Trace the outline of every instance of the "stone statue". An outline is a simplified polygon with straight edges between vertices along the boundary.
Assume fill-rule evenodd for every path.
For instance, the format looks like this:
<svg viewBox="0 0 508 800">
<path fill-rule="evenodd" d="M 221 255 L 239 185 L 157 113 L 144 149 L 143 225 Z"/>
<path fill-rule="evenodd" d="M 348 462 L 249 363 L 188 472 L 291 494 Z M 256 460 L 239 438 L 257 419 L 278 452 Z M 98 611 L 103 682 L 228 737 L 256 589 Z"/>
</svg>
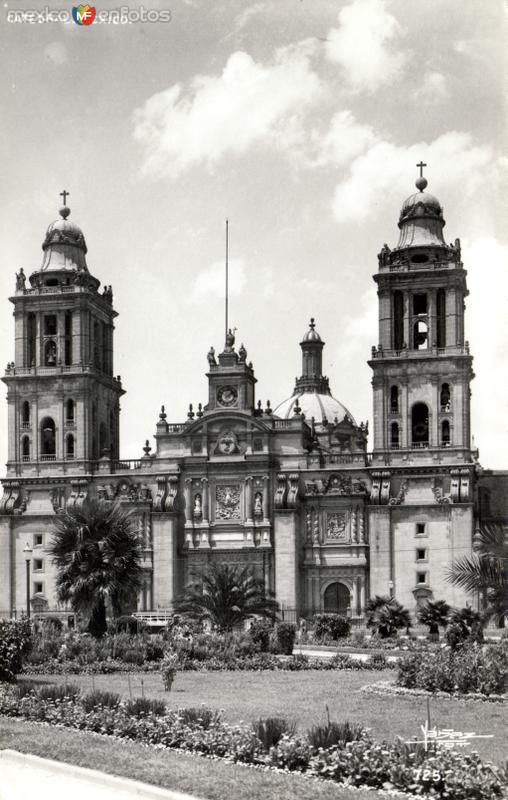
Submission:
<svg viewBox="0 0 508 800">
<path fill-rule="evenodd" d="M 215 351 L 213 346 L 211 346 L 209 351 L 207 355 L 207 359 L 210 367 L 216 365 L 217 363 L 215 356 Z"/>
<path fill-rule="evenodd" d="M 25 290 L 26 286 L 26 277 L 23 268 L 20 268 L 20 269 L 19 273 L 16 273 L 16 290 L 23 291 Z"/>
<path fill-rule="evenodd" d="M 388 243 L 384 243 L 382 248 L 378 256 L 379 266 L 385 266 L 388 262 L 388 258 L 391 250 L 387 244 Z"/>
<path fill-rule="evenodd" d="M 194 499 L 194 503 L 193 516 L 196 519 L 200 519 L 202 516 L 202 501 L 201 494 L 196 494 Z"/>
<path fill-rule="evenodd" d="M 243 344 L 243 342 L 240 347 L 238 352 L 239 356 L 239 361 L 241 362 L 245 362 L 246 360 L 247 355 L 247 351 Z"/>
<path fill-rule="evenodd" d="M 256 492 L 254 500 L 254 517 L 262 517 L 263 515 L 262 496 L 262 492 Z"/>
</svg>

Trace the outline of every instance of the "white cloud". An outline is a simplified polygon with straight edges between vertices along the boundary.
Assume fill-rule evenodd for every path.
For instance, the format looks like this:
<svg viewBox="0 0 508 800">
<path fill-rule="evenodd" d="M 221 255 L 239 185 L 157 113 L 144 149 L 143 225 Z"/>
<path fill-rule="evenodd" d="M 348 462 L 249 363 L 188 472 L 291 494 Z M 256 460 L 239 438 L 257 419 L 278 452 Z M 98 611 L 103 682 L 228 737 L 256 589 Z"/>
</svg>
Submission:
<svg viewBox="0 0 508 800">
<path fill-rule="evenodd" d="M 393 82 L 398 77 L 405 60 L 405 54 L 396 50 L 393 41 L 400 32 L 399 22 L 387 11 L 385 0 L 355 0 L 351 4 L 343 8 L 339 14 L 340 27 L 331 29 L 327 35 L 326 52 L 329 60 L 340 65 L 344 70 L 346 79 L 353 89 L 360 91 L 374 91 L 381 85 Z"/>
<path fill-rule="evenodd" d="M 441 73 L 436 71 L 429 71 L 425 73 L 421 86 L 415 92 L 414 97 L 417 102 L 424 102 L 428 105 L 438 103 L 446 99 L 449 95 L 445 76 Z"/>
<path fill-rule="evenodd" d="M 223 298 L 225 293 L 225 265 L 224 261 L 218 261 L 213 263 L 206 268 L 196 277 L 191 294 L 191 301 L 198 302 L 211 298 Z M 229 296 L 234 297 L 241 295 L 246 284 L 247 280 L 245 265 L 243 259 L 230 259 L 229 264 Z"/>
<path fill-rule="evenodd" d="M 462 249 L 464 265 L 467 270 L 470 294 L 466 301 L 466 337 L 470 342 L 474 360 L 473 367 L 477 377 L 472 383 L 472 430 L 476 444 L 480 449 L 480 459 L 484 467 L 500 468 L 502 464 L 483 463 L 482 450 L 502 454 L 508 452 L 508 370 L 499 367 L 506 362 L 508 350 L 508 327 L 506 323 L 506 313 L 508 306 L 508 246 L 499 244 L 494 238 L 488 237 L 469 242 L 464 240 Z"/>
<path fill-rule="evenodd" d="M 413 172 L 417 175 L 415 165 L 422 159 L 429 164 L 428 174 L 432 175 L 430 190 L 439 196 L 440 187 L 446 188 L 446 193 L 450 197 L 452 192 L 459 192 L 460 198 L 470 196 L 476 188 L 488 181 L 493 162 L 492 151 L 486 146 L 474 145 L 470 134 L 451 130 L 430 143 L 417 143 L 410 146 L 400 146 L 384 141 L 378 141 L 366 152 L 352 162 L 349 176 L 336 187 L 333 205 L 334 214 L 340 222 L 358 221 L 375 212 L 381 197 L 384 203 L 397 204 L 400 200 L 400 186 L 407 185 L 407 176 Z"/>
<path fill-rule="evenodd" d="M 287 142 L 286 132 L 299 127 L 298 122 L 307 107 L 317 99 L 321 90 L 320 80 L 309 66 L 309 48 L 304 44 L 303 48 L 293 47 L 279 50 L 273 63 L 267 66 L 254 61 L 249 54 L 239 51 L 230 56 L 221 74 L 217 76 L 196 76 L 187 91 L 177 84 L 149 98 L 143 107 L 135 112 L 135 137 L 145 148 L 144 168 L 146 172 L 158 174 L 162 172 L 174 177 L 195 165 L 203 164 L 210 169 L 227 154 L 241 155 L 258 143 L 272 142 L 279 146 Z M 294 132 L 289 134 L 289 142 L 294 141 Z"/>
<path fill-rule="evenodd" d="M 343 331 L 347 331 L 347 337 L 341 338 L 335 354 L 336 363 L 341 364 L 347 361 L 356 363 L 363 362 L 370 351 L 370 347 L 377 341 L 378 321 L 378 305 L 377 290 L 376 286 L 372 286 L 360 297 L 356 306 L 358 310 L 356 314 L 343 317 L 341 321 L 341 327 Z"/>
<path fill-rule="evenodd" d="M 377 140 L 377 136 L 371 127 L 357 122 L 351 111 L 345 110 L 336 113 L 331 120 L 329 129 L 326 134 L 322 135 L 315 132 L 311 135 L 313 146 L 319 150 L 313 164 L 324 165 L 331 163 L 338 165 L 344 165 L 356 157 Z"/>
</svg>

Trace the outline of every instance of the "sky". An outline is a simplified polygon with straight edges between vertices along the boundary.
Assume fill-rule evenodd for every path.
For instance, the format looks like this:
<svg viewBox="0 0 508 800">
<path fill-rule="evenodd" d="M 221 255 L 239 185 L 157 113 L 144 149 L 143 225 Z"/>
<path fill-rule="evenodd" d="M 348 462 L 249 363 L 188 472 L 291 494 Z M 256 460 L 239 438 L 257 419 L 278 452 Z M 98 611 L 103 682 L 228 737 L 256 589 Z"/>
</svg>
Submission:
<svg viewBox="0 0 508 800">
<path fill-rule="evenodd" d="M 170 22 L 77 25 L 73 22 L 9 23 L 6 14 L 15 9 L 71 9 L 60 2 L 0 3 L 0 177 L 0 365 L 14 359 L 14 333 L 11 303 L 15 273 L 22 266 L 28 275 L 40 266 L 45 228 L 57 217 L 63 188 L 70 192 L 71 219 L 82 227 L 87 241 L 89 270 L 104 284 L 112 284 L 117 312 L 114 373 L 122 375 L 121 456 L 139 458 L 145 439 L 152 437 L 162 403 L 171 422 L 184 421 L 189 403 L 207 402 L 206 355 L 211 345 L 223 349 L 225 218 L 230 218 L 230 320 L 255 367 L 257 398 L 274 406 L 292 394 L 295 377 L 301 373 L 300 341 L 312 315 L 325 344 L 323 364 L 334 394 L 359 421 L 372 420 L 370 349 L 377 341 L 377 300 L 373 278 L 382 244 L 397 245 L 397 222 L 403 199 L 413 192 L 417 161 L 424 160 L 430 190 L 444 206 L 446 241 L 460 237 L 470 293 L 467 299 L 466 332 L 474 358 L 472 429 L 483 468 L 508 469 L 508 251 L 506 207 L 506 139 L 507 11 L 501 0 L 269 0 L 260 3 L 235 0 L 149 0 L 144 9 L 170 11 Z M 0 464 L 7 460 L 6 386 L 2 385 L 0 401 Z M 96 10 L 117 9 L 121 3 L 109 2 Z"/>
</svg>

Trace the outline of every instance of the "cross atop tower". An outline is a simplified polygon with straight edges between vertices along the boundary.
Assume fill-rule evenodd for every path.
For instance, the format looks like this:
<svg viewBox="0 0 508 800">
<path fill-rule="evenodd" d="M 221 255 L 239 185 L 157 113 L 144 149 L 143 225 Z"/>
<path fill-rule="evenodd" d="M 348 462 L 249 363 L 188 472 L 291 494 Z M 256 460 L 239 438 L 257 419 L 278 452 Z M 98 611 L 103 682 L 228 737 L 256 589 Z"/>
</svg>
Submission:
<svg viewBox="0 0 508 800">
<path fill-rule="evenodd" d="M 420 178 L 423 177 L 423 168 L 427 166 L 427 164 L 422 161 L 416 165 L 420 170 Z"/>
<path fill-rule="evenodd" d="M 63 201 L 64 207 L 66 204 L 66 200 L 67 196 L 70 196 L 70 193 L 65 190 L 63 190 L 59 195 L 63 197 Z"/>
</svg>

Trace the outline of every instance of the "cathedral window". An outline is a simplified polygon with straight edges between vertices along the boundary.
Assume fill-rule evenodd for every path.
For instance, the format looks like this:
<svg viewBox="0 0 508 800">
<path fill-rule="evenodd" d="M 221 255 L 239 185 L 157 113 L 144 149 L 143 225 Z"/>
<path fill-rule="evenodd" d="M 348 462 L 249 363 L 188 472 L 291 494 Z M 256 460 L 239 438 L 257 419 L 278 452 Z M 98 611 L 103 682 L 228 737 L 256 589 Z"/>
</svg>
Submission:
<svg viewBox="0 0 508 800">
<path fill-rule="evenodd" d="M 22 461 L 30 461 L 30 441 L 28 436 L 23 436 L 21 441 L 21 445 Z"/>
<path fill-rule="evenodd" d="M 450 446 L 451 439 L 450 434 L 450 424 L 448 420 L 443 420 L 441 427 L 441 442 L 442 446 Z"/>
<path fill-rule="evenodd" d="M 450 385 L 447 383 L 443 383 L 441 387 L 440 396 L 440 410 L 443 412 L 449 412 L 451 409 L 451 400 Z"/>
<path fill-rule="evenodd" d="M 46 341 L 44 349 L 44 362 L 45 366 L 55 366 L 56 364 L 57 349 L 55 340 L 50 339 Z"/>
<path fill-rule="evenodd" d="M 45 315 L 44 320 L 44 336 L 56 336 L 57 332 L 57 319 L 56 315 L 52 314 L 53 315 Z"/>
<path fill-rule="evenodd" d="M 413 295 L 413 314 L 418 315 L 427 314 L 428 310 L 427 298 L 427 294 L 423 293 L 417 293 Z"/>
<path fill-rule="evenodd" d="M 75 404 L 73 400 L 69 399 L 66 403 L 66 422 L 69 424 L 74 424 L 75 418 Z"/>
<path fill-rule="evenodd" d="M 33 587 L 33 594 L 43 594 L 44 592 L 44 586 L 43 582 L 34 582 Z"/>
<path fill-rule="evenodd" d="M 401 291 L 395 291 L 393 294 L 393 346 L 395 350 L 403 350 L 404 335 L 403 331 L 404 309 L 404 305 L 403 296 Z"/>
<path fill-rule="evenodd" d="M 55 457 L 56 453 L 56 446 L 55 423 L 53 419 L 49 417 L 47 417 L 42 420 L 41 427 L 41 454 L 43 458 L 45 457 L 51 459 Z"/>
<path fill-rule="evenodd" d="M 27 400 L 22 403 L 21 414 L 22 428 L 28 428 L 30 425 L 30 404 Z"/>
<path fill-rule="evenodd" d="M 39 534 L 34 534 L 34 540 L 33 538 L 34 543 L 34 547 L 42 547 L 43 545 L 43 534 L 37 533 Z"/>
<path fill-rule="evenodd" d="M 399 390 L 398 386 L 394 385 L 390 387 L 390 413 L 399 413 Z"/>
<path fill-rule="evenodd" d="M 66 458 L 73 459 L 75 454 L 75 443 L 73 434 L 69 434 L 66 438 Z"/>
<path fill-rule="evenodd" d="M 43 559 L 34 559 L 33 562 L 33 567 L 34 571 L 38 572 L 43 571 L 44 568 L 43 563 Z"/>
<path fill-rule="evenodd" d="M 424 403 L 416 403 L 412 409 L 412 447 L 427 447 L 429 444 L 429 413 L 427 405 Z"/>
<path fill-rule="evenodd" d="M 426 561 L 427 559 L 427 552 L 426 548 L 418 548 L 416 551 L 416 560 L 419 561 Z"/>
<path fill-rule="evenodd" d="M 30 367 L 35 365 L 36 355 L 36 317 L 34 313 L 29 313 L 27 319 L 27 366 Z"/>
<path fill-rule="evenodd" d="M 390 430 L 390 445 L 391 449 L 399 449 L 399 426 L 397 422 L 392 422 Z"/>
<path fill-rule="evenodd" d="M 109 448 L 109 445 L 106 425 L 102 422 L 99 427 L 99 457 L 106 455 Z"/>
<path fill-rule="evenodd" d="M 65 330 L 64 353 L 64 361 L 65 365 L 71 365 L 72 361 L 72 312 L 68 311 L 65 315 Z"/>
<path fill-rule="evenodd" d="M 422 522 L 418 522 L 417 524 L 416 522 L 416 528 L 415 532 L 417 536 L 426 536 L 427 534 L 427 530 L 426 523 Z"/>
<path fill-rule="evenodd" d="M 436 316 L 437 330 L 436 343 L 438 348 L 444 348 L 446 345 L 446 295 L 444 287 L 437 290 L 436 301 Z"/>
<path fill-rule="evenodd" d="M 417 584 L 419 585 L 423 585 L 428 583 L 428 573 L 426 572 L 418 572 L 416 573 L 417 577 Z"/>
<path fill-rule="evenodd" d="M 94 366 L 100 369 L 102 365 L 101 360 L 101 344 L 100 327 L 99 322 L 95 321 L 93 327 L 93 356 Z"/>
<path fill-rule="evenodd" d="M 428 328 L 427 323 L 422 320 L 418 320 L 414 325 L 413 330 L 413 345 L 415 350 L 426 350 L 428 347 Z"/>
</svg>

